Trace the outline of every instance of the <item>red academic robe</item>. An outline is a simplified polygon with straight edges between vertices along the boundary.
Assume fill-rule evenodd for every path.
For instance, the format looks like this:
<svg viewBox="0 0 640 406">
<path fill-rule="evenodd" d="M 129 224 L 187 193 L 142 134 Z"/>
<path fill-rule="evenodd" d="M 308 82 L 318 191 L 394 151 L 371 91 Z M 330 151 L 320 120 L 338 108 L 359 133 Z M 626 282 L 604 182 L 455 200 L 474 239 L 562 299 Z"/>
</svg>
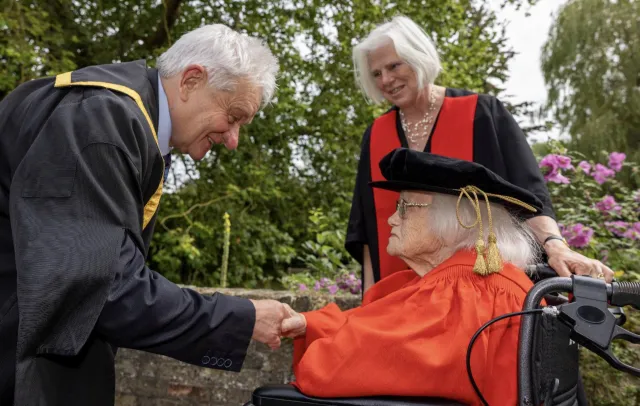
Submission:
<svg viewBox="0 0 640 406">
<path fill-rule="evenodd" d="M 410 270 L 395 273 L 374 285 L 365 295 L 362 306 L 343 312 L 333 303 L 320 310 L 304 313 L 308 324 L 305 336 L 294 340 L 294 369 L 296 380 L 293 384 L 306 395 L 320 397 L 354 397 L 384 395 L 440 397 L 475 405 L 480 403 L 467 376 L 465 358 L 471 336 L 485 323 L 496 316 L 521 310 L 527 293 L 533 285 L 525 273 L 507 263 L 500 273 L 483 277 L 472 272 L 476 256 L 472 251 L 460 251 L 423 277 Z M 515 405 L 517 400 L 517 353 L 520 317 L 513 317 L 496 323 L 484 331 L 474 345 L 471 362 L 475 380 L 489 404 Z"/>
</svg>

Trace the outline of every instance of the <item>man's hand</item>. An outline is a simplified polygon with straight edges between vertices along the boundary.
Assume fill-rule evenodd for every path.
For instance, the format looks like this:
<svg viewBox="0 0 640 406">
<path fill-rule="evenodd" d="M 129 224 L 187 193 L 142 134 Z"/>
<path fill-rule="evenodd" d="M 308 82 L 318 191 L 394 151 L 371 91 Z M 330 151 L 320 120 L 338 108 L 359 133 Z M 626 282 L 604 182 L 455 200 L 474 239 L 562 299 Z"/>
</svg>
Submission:
<svg viewBox="0 0 640 406">
<path fill-rule="evenodd" d="M 305 316 L 301 314 L 296 312 L 288 305 L 284 304 L 285 307 L 288 313 L 289 317 L 283 320 L 281 328 L 281 333 L 284 337 L 295 338 L 301 336 L 305 334 L 307 325 Z"/>
<path fill-rule="evenodd" d="M 255 307 L 256 311 L 256 319 L 252 339 L 265 344 L 274 350 L 279 348 L 281 343 L 280 337 L 281 333 L 281 326 L 284 319 L 289 317 L 289 313 L 284 304 L 275 300 L 251 300 Z"/>
<path fill-rule="evenodd" d="M 549 265 L 561 276 L 569 277 L 573 274 L 580 275 L 589 275 L 595 278 L 602 278 L 611 283 L 614 276 L 614 272 L 600 261 L 588 258 L 572 250 L 559 240 L 550 240 L 545 245 L 545 251 L 547 252 Z"/>
</svg>

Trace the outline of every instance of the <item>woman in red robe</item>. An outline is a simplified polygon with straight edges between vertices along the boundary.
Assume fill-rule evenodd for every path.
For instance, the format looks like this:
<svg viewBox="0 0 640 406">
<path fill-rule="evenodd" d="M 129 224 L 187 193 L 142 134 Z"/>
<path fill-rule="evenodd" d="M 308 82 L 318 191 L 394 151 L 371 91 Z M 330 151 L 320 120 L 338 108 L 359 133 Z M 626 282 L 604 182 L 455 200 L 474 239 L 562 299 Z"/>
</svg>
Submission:
<svg viewBox="0 0 640 406">
<path fill-rule="evenodd" d="M 476 163 L 400 148 L 384 157 L 379 166 L 387 181 L 374 182 L 371 186 L 401 192 L 396 211 L 389 219 L 391 234 L 387 248 L 388 253 L 404 260 L 411 269 L 392 274 L 373 286 L 365 295 L 361 306 L 343 313 L 334 303 L 320 310 L 300 314 L 290 310 L 292 317 L 282 324 L 283 335 L 294 338 L 294 358 L 295 386 L 306 395 L 320 397 L 356 397 L 382 395 L 439 397 L 456 400 L 466 404 L 481 404 L 469 380 L 466 368 L 466 354 L 470 339 L 483 324 L 497 316 L 521 310 L 526 294 L 533 284 L 522 269 L 537 258 L 534 236 L 522 221 L 541 209 L 540 200 L 531 193 L 508 182 L 486 168 Z M 496 323 L 484 331 L 476 341 L 471 356 L 471 365 L 476 383 L 490 405 L 515 405 L 517 398 L 517 356 L 519 317 L 513 317 Z M 304 328 L 291 329 L 296 322 Z"/>
</svg>

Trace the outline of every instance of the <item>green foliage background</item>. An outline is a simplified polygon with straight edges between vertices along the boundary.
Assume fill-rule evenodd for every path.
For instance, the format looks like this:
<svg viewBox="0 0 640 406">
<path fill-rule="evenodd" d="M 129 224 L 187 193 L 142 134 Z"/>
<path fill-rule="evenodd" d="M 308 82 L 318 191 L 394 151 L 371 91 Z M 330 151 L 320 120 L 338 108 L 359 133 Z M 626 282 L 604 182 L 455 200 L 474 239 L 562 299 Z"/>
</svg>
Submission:
<svg viewBox="0 0 640 406">
<path fill-rule="evenodd" d="M 220 283 L 224 233 L 223 213 L 230 213 L 228 285 L 248 287 L 280 287 L 290 268 L 305 267 L 317 277 L 334 267 L 344 269 L 354 266 L 340 243 L 346 229 L 362 132 L 385 107 L 368 106 L 353 84 L 350 48 L 379 22 L 401 12 L 421 24 L 437 43 L 445 69 L 437 83 L 501 96 L 508 63 L 514 54 L 507 46 L 504 29 L 486 0 L 367 0 L 137 0 L 0 0 L 0 99 L 21 82 L 90 65 L 145 58 L 152 67 L 156 57 L 185 32 L 207 23 L 221 22 L 244 32 L 264 38 L 282 64 L 276 101 L 242 132 L 239 150 L 232 152 L 215 148 L 203 162 L 195 163 L 175 155 L 187 175 L 180 187 L 163 196 L 149 264 L 175 282 L 214 286 Z M 544 52 L 544 69 L 549 88 L 549 108 L 556 123 L 568 130 L 575 147 L 587 155 L 602 149 L 624 151 L 631 157 L 639 150 L 638 41 L 638 3 L 631 0 L 570 0 L 553 27 Z M 640 405 L 637 379 L 613 373 L 600 360 L 586 354 L 584 370 L 587 389 L 597 405 Z M 624 348 L 626 360 L 638 363 L 638 349 Z M 504 4 L 526 7 L 538 0 L 503 0 Z M 527 103 L 510 107 L 515 114 L 531 107 Z M 541 144 L 534 148 L 541 153 L 550 149 Z"/>
<path fill-rule="evenodd" d="M 83 66 L 144 58 L 153 66 L 156 57 L 183 33 L 207 23 L 221 22 L 243 32 L 264 38 L 282 63 L 276 101 L 242 132 L 239 150 L 232 152 L 217 147 L 199 164 L 176 156 L 188 176 L 176 191 L 163 196 L 149 263 L 175 282 L 203 285 L 219 284 L 223 242 L 222 213 L 229 212 L 232 224 L 229 249 L 228 286 L 261 287 L 278 286 L 289 268 L 307 265 L 308 245 L 318 240 L 311 223 L 313 213 L 322 212 L 331 219 L 331 229 L 345 231 L 348 217 L 362 134 L 375 115 L 387 108 L 368 105 L 355 87 L 351 65 L 351 47 L 377 24 L 399 12 L 413 17 L 432 35 L 441 53 L 444 69 L 440 84 L 498 94 L 512 53 L 507 47 L 503 27 L 485 1 L 465 0 L 392 1 L 262 0 L 230 1 L 201 0 L 125 1 L 113 0 L 73 1 L 0 0 L 0 98 L 21 82 L 44 75 L 50 75 Z M 349 265 L 349 257 L 338 243 L 330 247 L 344 265 Z M 521 5 L 528 1 L 511 0 L 503 2 Z"/>
</svg>

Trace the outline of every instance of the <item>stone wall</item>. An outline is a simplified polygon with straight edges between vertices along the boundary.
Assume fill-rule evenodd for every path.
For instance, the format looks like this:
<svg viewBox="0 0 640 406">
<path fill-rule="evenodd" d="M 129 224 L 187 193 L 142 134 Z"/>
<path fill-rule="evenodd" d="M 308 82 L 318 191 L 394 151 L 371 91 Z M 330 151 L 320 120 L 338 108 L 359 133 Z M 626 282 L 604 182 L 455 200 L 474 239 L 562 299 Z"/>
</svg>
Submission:
<svg viewBox="0 0 640 406">
<path fill-rule="evenodd" d="M 241 405 L 250 400 L 253 389 L 268 383 L 289 383 L 293 376 L 291 369 L 292 359 L 292 340 L 285 339 L 280 350 L 272 351 L 265 345 L 252 342 L 241 373 L 226 372 L 193 366 L 162 356 L 131 350 L 119 349 L 116 361 L 116 406 L 160 406 Z M 345 296 L 332 296 L 315 294 L 307 295 L 297 295 L 284 291 L 228 289 L 218 289 L 222 293 L 254 299 L 274 299 L 288 304 L 297 311 L 306 311 L 319 308 L 332 301 L 336 302 L 340 308 L 346 309 L 359 305 L 359 297 Z M 205 294 L 210 294 L 217 290 L 193 288 Z"/>
<path fill-rule="evenodd" d="M 292 345 L 291 340 L 284 340 L 281 349 L 273 351 L 261 344 L 251 343 L 243 369 L 240 373 L 223 372 L 189 365 L 161 356 L 124 349 L 119 350 L 116 362 L 117 383 L 116 392 L 116 406 L 162 406 L 241 405 L 250 400 L 253 389 L 267 383 L 286 383 L 291 381 Z M 614 370 L 605 361 L 583 349 L 581 367 L 588 399 L 592 405 L 611 406 L 640 406 L 640 379 Z M 222 293 L 254 299 L 274 299 L 287 303 L 299 312 L 320 308 L 333 300 L 343 310 L 359 305 L 359 298 L 350 296 L 298 295 L 282 291 L 225 289 Z M 640 365 L 640 345 L 627 345 L 616 352 L 623 362 L 636 366 Z M 625 328 L 636 333 L 640 331 L 640 311 L 625 309 L 629 318 Z M 194 289 L 210 295 L 215 289 Z"/>
</svg>

